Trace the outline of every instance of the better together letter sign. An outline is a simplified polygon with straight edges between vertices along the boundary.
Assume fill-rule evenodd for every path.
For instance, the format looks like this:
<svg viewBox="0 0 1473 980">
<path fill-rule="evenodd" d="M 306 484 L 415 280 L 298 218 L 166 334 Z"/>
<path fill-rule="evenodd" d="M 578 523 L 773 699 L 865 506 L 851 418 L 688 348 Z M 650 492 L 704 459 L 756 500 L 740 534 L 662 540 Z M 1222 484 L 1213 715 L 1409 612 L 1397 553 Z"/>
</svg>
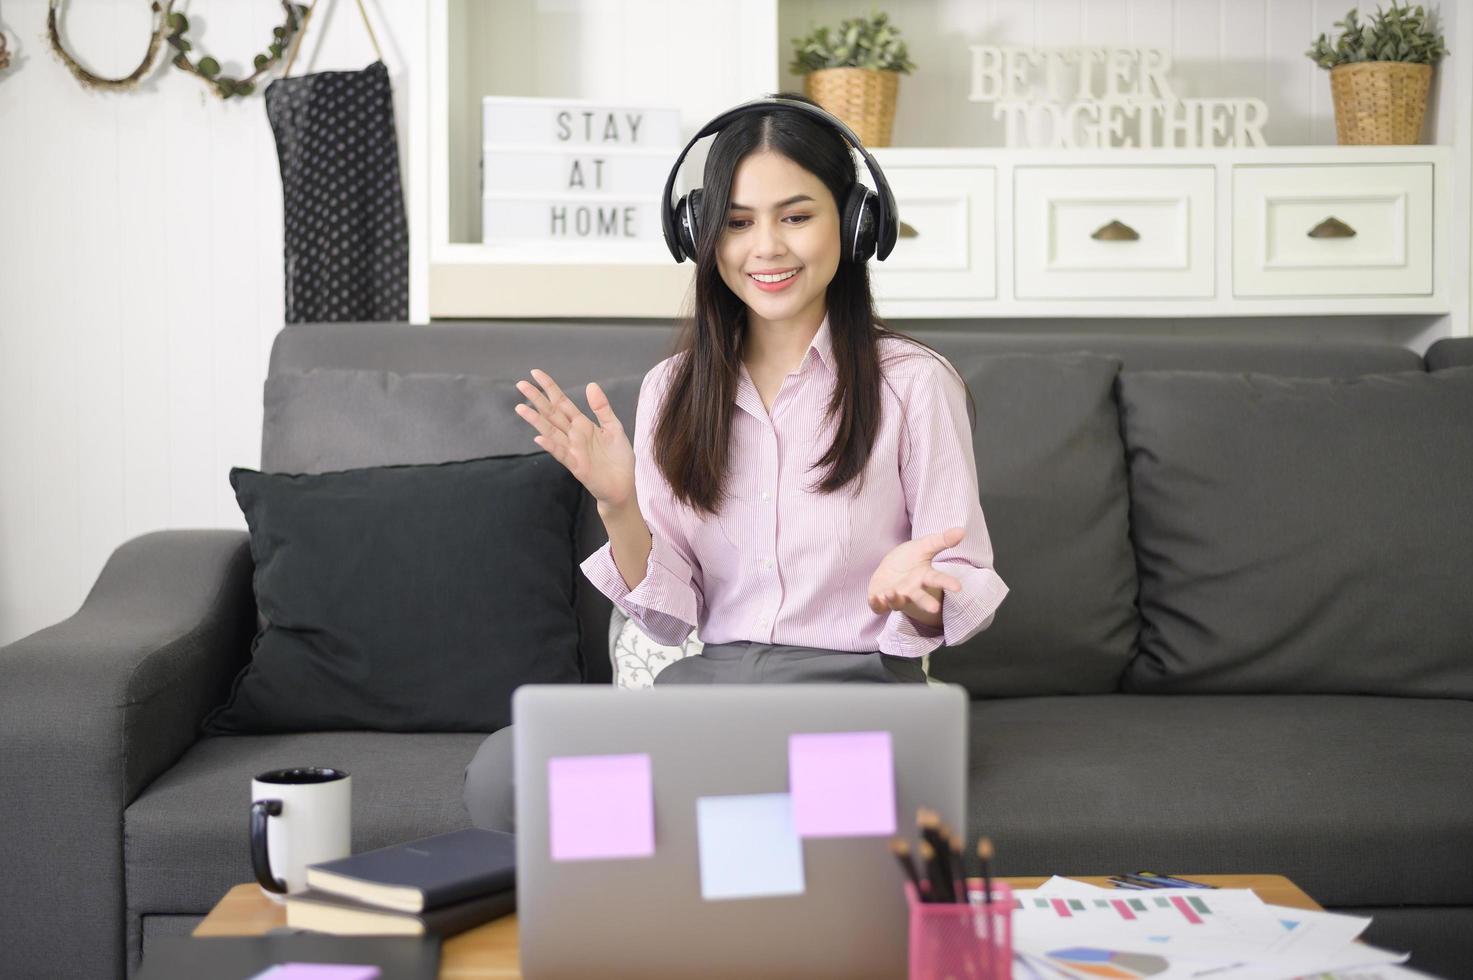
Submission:
<svg viewBox="0 0 1473 980">
<path fill-rule="evenodd" d="M 1005 146 L 1075 147 L 1079 148 L 1265 146 L 1262 129 L 1268 118 L 1266 103 L 1257 98 L 1178 98 L 1166 76 L 1172 65 L 1167 50 L 1150 48 L 1080 48 L 1034 49 L 971 45 L 972 82 L 969 101 L 993 104 L 993 118 L 1005 121 Z"/>
</svg>

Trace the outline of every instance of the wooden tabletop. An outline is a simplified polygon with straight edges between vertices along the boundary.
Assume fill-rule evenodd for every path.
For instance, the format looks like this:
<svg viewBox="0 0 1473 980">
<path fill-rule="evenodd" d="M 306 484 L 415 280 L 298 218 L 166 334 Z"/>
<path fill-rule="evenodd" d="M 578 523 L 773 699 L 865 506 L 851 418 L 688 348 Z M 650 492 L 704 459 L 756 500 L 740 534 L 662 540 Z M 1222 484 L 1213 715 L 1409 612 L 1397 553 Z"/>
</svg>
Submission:
<svg viewBox="0 0 1473 980">
<path fill-rule="evenodd" d="M 443 945 L 440 975 L 442 980 L 521 980 L 516 915 L 510 915 L 449 938 Z M 194 936 L 256 936 L 286 924 L 285 907 L 265 897 L 259 886 L 253 883 L 234 886 L 195 929 Z M 1322 908 L 1289 879 L 1279 875 L 1201 875 L 1186 873 L 1183 877 L 1231 889 L 1251 889 L 1268 904 L 1317 910 Z M 1046 882 L 1048 877 L 1010 877 L 1001 879 L 1016 889 L 1036 888 Z M 1108 887 L 1108 876 L 1083 876 L 1077 880 Z"/>
</svg>

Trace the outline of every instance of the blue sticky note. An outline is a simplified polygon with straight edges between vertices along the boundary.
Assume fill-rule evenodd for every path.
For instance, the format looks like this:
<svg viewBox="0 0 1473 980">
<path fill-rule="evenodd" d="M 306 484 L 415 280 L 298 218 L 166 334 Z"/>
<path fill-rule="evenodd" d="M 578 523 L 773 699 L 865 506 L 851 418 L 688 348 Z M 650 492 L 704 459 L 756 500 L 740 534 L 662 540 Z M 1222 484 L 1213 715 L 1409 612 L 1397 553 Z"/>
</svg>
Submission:
<svg viewBox="0 0 1473 980">
<path fill-rule="evenodd" d="M 803 894 L 805 888 L 802 848 L 794 825 L 791 795 L 785 793 L 704 797 L 697 799 L 697 821 L 702 897 L 707 900 L 733 899 Z"/>
</svg>

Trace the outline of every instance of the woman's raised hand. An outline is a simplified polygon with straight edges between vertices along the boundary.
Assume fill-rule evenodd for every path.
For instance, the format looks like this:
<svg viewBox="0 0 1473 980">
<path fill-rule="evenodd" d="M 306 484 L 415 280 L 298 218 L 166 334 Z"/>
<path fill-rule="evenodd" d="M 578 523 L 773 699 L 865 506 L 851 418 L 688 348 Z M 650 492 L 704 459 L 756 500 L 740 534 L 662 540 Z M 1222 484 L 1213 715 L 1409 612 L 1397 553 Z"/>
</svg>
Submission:
<svg viewBox="0 0 1473 980">
<path fill-rule="evenodd" d="M 516 405 L 516 412 L 539 432 L 533 441 L 551 455 L 582 483 L 599 504 L 607 508 L 619 508 L 635 499 L 635 462 L 632 446 L 602 389 L 595 383 L 588 383 L 586 390 L 587 400 L 599 423 L 595 425 L 545 372 L 535 369 L 530 372 L 537 385 L 525 380 L 517 381 L 517 388 L 531 403 Z"/>
</svg>

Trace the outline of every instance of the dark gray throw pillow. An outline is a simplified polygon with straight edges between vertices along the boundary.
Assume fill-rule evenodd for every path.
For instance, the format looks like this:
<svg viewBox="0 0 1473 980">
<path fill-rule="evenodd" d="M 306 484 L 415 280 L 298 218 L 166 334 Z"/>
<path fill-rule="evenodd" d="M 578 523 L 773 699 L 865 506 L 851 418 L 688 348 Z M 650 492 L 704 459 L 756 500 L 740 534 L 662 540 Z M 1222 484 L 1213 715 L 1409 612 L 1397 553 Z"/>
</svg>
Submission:
<svg viewBox="0 0 1473 980">
<path fill-rule="evenodd" d="M 1473 698 L 1473 605 L 1467 598 L 1473 575 L 1473 528 L 1468 497 L 1473 475 L 1473 367 L 1431 373 L 1403 372 L 1334 380 L 1194 372 L 1123 373 L 1120 391 L 1131 486 L 1131 523 L 1139 564 L 1142 629 L 1139 652 L 1126 673 L 1125 689 L 1138 692 L 1229 693 L 1328 693 Z"/>
<path fill-rule="evenodd" d="M 210 734 L 339 730 L 492 732 L 509 724 L 511 693 L 523 683 L 579 682 L 579 628 L 574 611 L 574 535 L 581 485 L 549 455 L 537 453 L 418 465 L 397 465 L 310 474 L 275 474 L 234 467 L 229 475 L 249 527 L 257 604 L 267 623 L 253 641 L 251 661 L 236 678 L 229 700 L 203 722 Z"/>
<path fill-rule="evenodd" d="M 262 471 L 308 473 L 390 464 L 431 463 L 499 455 L 541 452 L 532 440 L 537 432 L 513 410 L 524 399 L 515 386 L 516 376 L 493 378 L 461 374 L 404 373 L 376 370 L 318 368 L 270 375 L 264 386 Z M 588 682 L 611 681 L 607 635 L 612 604 L 580 574 L 576 586 L 576 606 L 582 631 L 581 650 Z M 622 425 L 631 436 L 643 373 L 598 380 Z M 593 497 L 582 491 L 575 556 L 582 560 L 608 540 Z M 555 378 L 582 410 L 588 413 L 585 379 L 564 376 Z"/>
<path fill-rule="evenodd" d="M 982 507 L 994 549 L 995 569 L 1011 590 L 991 626 L 961 645 L 936 651 L 931 660 L 932 676 L 963 685 L 976 697 L 1114 693 L 1134 648 L 1137 632 L 1135 567 L 1129 539 L 1124 455 L 1113 388 L 1121 364 L 1117 359 L 1082 353 L 973 356 L 953 362 L 972 392 L 977 412 L 974 442 Z"/>
</svg>

